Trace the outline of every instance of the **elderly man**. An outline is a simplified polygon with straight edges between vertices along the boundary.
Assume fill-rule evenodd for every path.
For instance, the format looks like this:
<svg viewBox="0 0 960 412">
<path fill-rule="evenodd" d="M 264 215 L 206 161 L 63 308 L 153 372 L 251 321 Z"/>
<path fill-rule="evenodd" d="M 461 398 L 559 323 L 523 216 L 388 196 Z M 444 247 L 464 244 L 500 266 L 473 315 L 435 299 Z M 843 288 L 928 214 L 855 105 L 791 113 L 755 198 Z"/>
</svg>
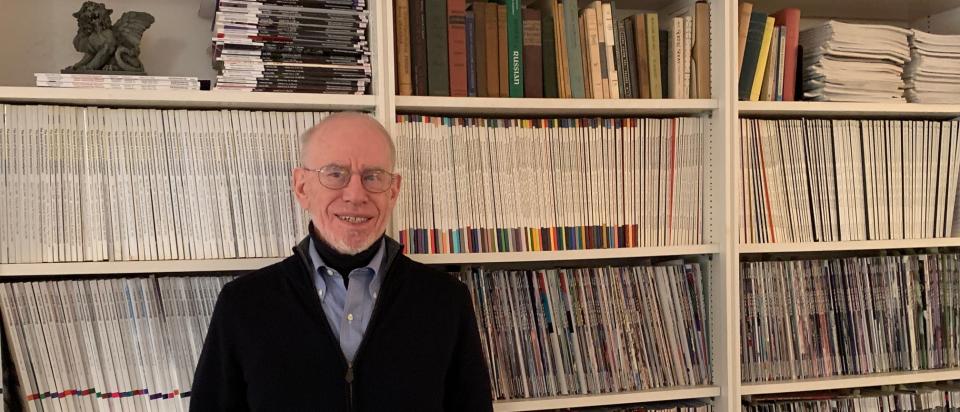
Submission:
<svg viewBox="0 0 960 412">
<path fill-rule="evenodd" d="M 298 202 L 311 215 L 310 235 L 294 248 L 294 256 L 226 284 L 218 298 L 194 378 L 190 411 L 492 411 L 490 384 L 468 289 L 448 274 L 414 262 L 400 253 L 400 245 L 383 234 L 399 194 L 401 176 L 392 173 L 396 157 L 390 136 L 378 122 L 362 113 L 339 113 L 326 118 L 304 135 L 301 166 L 293 171 L 292 185 Z"/>
</svg>

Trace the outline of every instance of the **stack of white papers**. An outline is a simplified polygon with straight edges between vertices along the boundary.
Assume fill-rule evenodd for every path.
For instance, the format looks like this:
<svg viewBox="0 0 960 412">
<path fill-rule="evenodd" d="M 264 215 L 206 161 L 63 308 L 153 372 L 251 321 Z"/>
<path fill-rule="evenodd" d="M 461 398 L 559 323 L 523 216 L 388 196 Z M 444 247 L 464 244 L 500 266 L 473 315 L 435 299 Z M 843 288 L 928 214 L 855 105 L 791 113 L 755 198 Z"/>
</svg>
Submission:
<svg viewBox="0 0 960 412">
<path fill-rule="evenodd" d="M 135 90 L 200 90 L 200 85 L 198 78 L 194 77 L 161 76 L 115 75 L 75 74 L 48 73 L 35 73 L 37 87 L 80 88 L 120 89 Z"/>
<path fill-rule="evenodd" d="M 831 20 L 818 26 L 800 32 L 800 43 L 803 48 L 804 86 L 804 98 L 809 100 L 871 102 L 904 102 L 903 91 L 904 85 L 902 77 L 904 64 L 911 59 L 908 38 L 909 30 L 885 25 L 851 24 Z"/>
<path fill-rule="evenodd" d="M 960 35 L 937 35 L 913 30 L 909 38 L 909 42 L 912 60 L 906 65 L 904 74 L 906 97 L 908 101 L 920 103 L 960 103 Z"/>
</svg>

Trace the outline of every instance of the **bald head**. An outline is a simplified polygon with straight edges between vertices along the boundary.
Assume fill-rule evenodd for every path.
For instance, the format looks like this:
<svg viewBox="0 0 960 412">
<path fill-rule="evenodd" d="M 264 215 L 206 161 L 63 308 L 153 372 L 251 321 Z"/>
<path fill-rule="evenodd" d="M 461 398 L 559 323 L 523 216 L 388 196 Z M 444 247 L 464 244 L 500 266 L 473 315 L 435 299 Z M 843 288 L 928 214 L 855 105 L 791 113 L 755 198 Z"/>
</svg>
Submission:
<svg viewBox="0 0 960 412">
<path fill-rule="evenodd" d="M 396 151 L 395 146 L 387 130 L 374 118 L 367 114 L 359 112 L 338 112 L 328 116 L 306 131 L 300 136 L 301 142 L 301 164 L 306 165 L 308 157 L 312 151 L 317 149 L 317 144 L 321 147 L 328 144 L 355 144 L 368 147 L 375 148 L 381 144 L 385 146 L 389 153 L 391 171 L 395 165 L 396 159 Z"/>
</svg>

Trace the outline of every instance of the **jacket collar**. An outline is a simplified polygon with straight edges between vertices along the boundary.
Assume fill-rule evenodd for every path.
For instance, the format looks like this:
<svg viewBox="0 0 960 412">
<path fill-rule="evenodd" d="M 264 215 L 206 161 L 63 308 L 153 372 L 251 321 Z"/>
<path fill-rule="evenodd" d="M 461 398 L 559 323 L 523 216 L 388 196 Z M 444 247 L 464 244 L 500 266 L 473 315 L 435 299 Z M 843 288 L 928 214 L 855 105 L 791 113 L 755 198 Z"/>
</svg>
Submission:
<svg viewBox="0 0 960 412">
<path fill-rule="evenodd" d="M 385 281 L 396 258 L 401 254 L 402 246 L 396 241 L 385 235 L 384 238 L 384 253 L 378 273 L 382 275 Z M 294 253 L 302 262 L 306 268 L 312 268 L 313 264 L 309 256 L 310 241 L 311 237 L 307 234 L 293 249 Z"/>
</svg>

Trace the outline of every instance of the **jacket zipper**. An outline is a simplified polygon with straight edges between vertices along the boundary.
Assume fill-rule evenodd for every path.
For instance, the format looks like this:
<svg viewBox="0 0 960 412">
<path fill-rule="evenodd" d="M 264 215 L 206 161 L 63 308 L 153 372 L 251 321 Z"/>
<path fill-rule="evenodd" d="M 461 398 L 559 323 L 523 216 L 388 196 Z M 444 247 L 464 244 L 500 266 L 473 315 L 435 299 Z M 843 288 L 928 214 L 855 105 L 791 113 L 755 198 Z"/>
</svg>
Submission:
<svg viewBox="0 0 960 412">
<path fill-rule="evenodd" d="M 348 410 L 351 411 L 355 409 L 353 391 L 353 369 L 352 362 L 347 362 L 347 368 L 345 378 L 347 385 L 347 395 L 348 397 L 347 402 L 348 406 Z"/>
<path fill-rule="evenodd" d="M 339 352 L 341 361 L 346 365 L 345 381 L 347 386 L 346 394 L 348 411 L 353 411 L 355 408 L 355 401 L 353 393 L 354 371 L 353 366 L 358 359 L 361 352 L 369 339 L 364 336 L 361 341 L 353 361 L 347 360 L 341 349 L 337 351 Z M 377 298 L 374 303 L 370 320 L 366 330 L 370 330 L 378 316 L 381 299 Z M 333 333 L 330 324 L 327 322 L 324 313 L 324 322 L 327 335 L 335 345 L 339 349 L 340 345 Z M 309 258 L 303 256 L 299 249 L 294 248 L 295 252 L 299 257 L 302 265 L 307 269 L 307 273 L 311 273 Z M 386 266 L 385 277 L 392 267 L 392 261 L 395 255 Z M 381 288 L 387 283 L 385 281 Z M 380 297 L 384 296 L 381 293 Z"/>
</svg>

